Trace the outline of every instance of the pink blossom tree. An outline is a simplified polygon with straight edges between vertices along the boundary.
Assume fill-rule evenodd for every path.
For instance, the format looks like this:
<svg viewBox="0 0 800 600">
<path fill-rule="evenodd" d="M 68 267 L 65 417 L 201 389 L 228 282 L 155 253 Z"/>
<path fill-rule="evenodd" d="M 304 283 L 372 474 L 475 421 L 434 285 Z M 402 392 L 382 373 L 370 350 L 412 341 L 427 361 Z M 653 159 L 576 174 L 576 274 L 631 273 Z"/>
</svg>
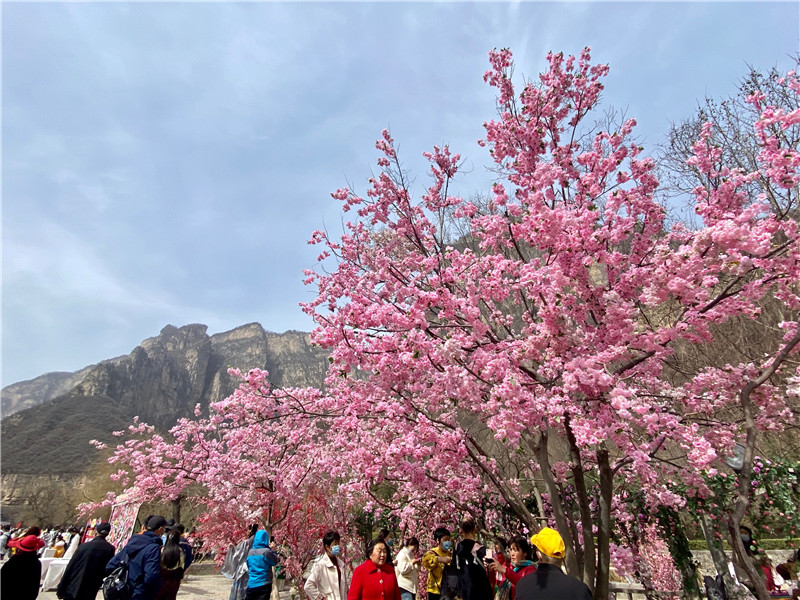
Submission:
<svg viewBox="0 0 800 600">
<path fill-rule="evenodd" d="M 242 378 L 242 384 L 232 396 L 211 406 L 209 418 L 200 418 L 198 406 L 195 419 L 180 419 L 167 435 L 155 432 L 153 427 L 136 421 L 128 430 L 129 438 L 117 447 L 109 461 L 125 466 L 111 477 L 127 485 L 126 496 L 143 502 L 170 501 L 181 496 L 202 505 L 203 515 L 199 524 L 200 535 L 206 540 L 208 549 L 223 551 L 241 539 L 251 523 L 258 522 L 272 534 L 276 542 L 291 541 L 287 569 L 291 576 L 300 577 L 310 557 L 309 548 L 319 549 L 320 528 L 347 527 L 349 506 L 341 502 L 334 502 L 336 481 L 316 465 L 318 437 L 323 433 L 309 417 L 304 406 L 313 404 L 313 397 L 321 395 L 317 389 L 271 390 L 265 371 L 255 370 L 243 375 L 234 369 L 231 374 Z M 98 505 L 112 504 L 115 500 L 114 493 Z M 83 507 L 87 512 L 97 508 L 98 503 Z"/>
<path fill-rule="evenodd" d="M 692 192 L 701 227 L 667 226 L 651 159 L 632 141 L 633 119 L 610 131 L 594 131 L 591 120 L 608 67 L 591 64 L 588 49 L 578 58 L 549 54 L 549 70 L 517 93 L 512 82 L 510 51 L 491 52 L 492 68 L 484 78 L 498 90 L 499 119 L 486 123 L 486 144 L 499 177 L 486 201 L 468 201 L 449 194 L 461 160 L 446 147 L 428 152 L 433 183 L 415 202 L 388 131 L 378 143 L 380 174 L 372 179 L 365 198 L 345 188 L 332 195 L 357 214 L 340 240 L 316 231 L 311 242 L 325 246 L 319 260 L 336 262 L 335 270 L 306 273 L 320 296 L 303 307 L 319 323 L 313 339 L 333 352 L 327 392 L 339 416 L 333 419 L 336 444 L 347 449 L 354 470 L 347 476 L 353 488 L 391 482 L 402 505 L 394 507 L 402 517 L 414 517 L 429 509 L 483 511 L 493 503 L 507 504 L 530 529 L 551 518 L 567 541 L 567 568 L 604 596 L 608 587 L 609 540 L 616 486 L 641 485 L 651 506 L 680 506 L 684 500 L 668 488 L 670 480 L 688 483 L 695 494 L 707 494 L 702 474 L 719 467 L 742 431 L 747 449 L 739 484 L 747 492 L 754 444 L 759 431 L 781 428 L 794 418 L 785 402 L 788 360 L 800 342 L 796 318 L 798 268 L 797 222 L 770 211 L 763 196 L 751 201 L 748 185 L 759 177 L 787 195 L 797 194 L 798 150 L 781 142 L 781 131 L 796 122 L 800 113 L 759 106 L 758 95 L 750 99 L 763 114 L 754 127 L 760 146 L 758 171 L 747 171 L 723 163 L 721 152 L 710 143 L 711 125 L 703 127 L 689 163 L 704 179 Z M 680 382 L 664 373 L 678 347 L 714 343 L 714 327 L 736 319 L 757 321 L 763 300 L 777 298 L 788 315 L 765 356 L 750 363 L 702 368 Z M 732 543 L 748 502 L 743 494 L 728 522 Z M 530 510 L 525 498 L 538 494 L 549 514 Z M 792 73 L 783 84 L 797 96 L 797 81 Z"/>
<path fill-rule="evenodd" d="M 191 481 L 205 485 L 207 508 L 282 523 L 304 491 L 325 489 L 348 505 L 398 517 L 403 528 L 421 533 L 470 513 L 491 531 L 509 509 L 530 532 L 548 522 L 566 539 L 568 571 L 584 580 L 599 598 L 607 595 L 612 530 L 616 519 L 631 516 L 622 490 L 637 487 L 647 507 L 683 507 L 686 498 L 673 490 L 678 482 L 696 496 L 709 494 L 705 478 L 719 469 L 739 436 L 744 435 L 744 464 L 737 482 L 742 493 L 728 516 L 729 537 L 741 555 L 738 526 L 748 507 L 754 447 L 759 434 L 797 421 L 786 400 L 800 338 L 797 322 L 800 252 L 796 220 L 769 210 L 769 203 L 746 193 L 755 179 L 770 181 L 780 193 L 797 196 L 799 155 L 780 135 L 800 118 L 800 111 L 775 110 L 755 94 L 751 99 L 761 114 L 754 127 L 760 148 L 757 171 L 731 167 L 711 142 L 711 126 L 703 127 L 689 162 L 703 178 L 691 193 L 701 226 L 667 225 L 652 161 L 633 140 L 634 120 L 600 130 L 593 122 L 608 67 L 592 64 L 588 49 L 577 58 L 548 54 L 549 70 L 517 92 L 512 81 L 510 51 L 492 51 L 485 80 L 498 90 L 499 118 L 486 123 L 485 139 L 498 179 L 487 196 L 469 201 L 451 194 L 461 158 L 444 146 L 427 153 L 433 183 L 415 201 L 388 131 L 378 143 L 380 173 L 370 180 L 365 198 L 343 188 L 332 195 L 356 215 L 339 239 L 316 231 L 310 243 L 322 245 L 320 271 L 307 271 L 306 282 L 317 286 L 318 297 L 302 307 L 318 323 L 312 339 L 332 352 L 325 390 L 274 390 L 260 370 L 249 371 L 240 389 L 204 419 L 178 422 L 168 443 L 159 436 L 123 443 L 115 457 L 129 464 L 138 495 L 171 497 Z M 779 336 L 761 326 L 767 350 L 759 359 L 732 365 L 702 364 L 681 370 L 683 349 L 716 343 L 720 324 L 759 323 L 760 308 L 767 298 L 783 307 Z M 800 89 L 792 73 L 781 83 L 796 97 Z M 768 597 L 755 571 L 751 573 L 760 598 Z"/>
</svg>

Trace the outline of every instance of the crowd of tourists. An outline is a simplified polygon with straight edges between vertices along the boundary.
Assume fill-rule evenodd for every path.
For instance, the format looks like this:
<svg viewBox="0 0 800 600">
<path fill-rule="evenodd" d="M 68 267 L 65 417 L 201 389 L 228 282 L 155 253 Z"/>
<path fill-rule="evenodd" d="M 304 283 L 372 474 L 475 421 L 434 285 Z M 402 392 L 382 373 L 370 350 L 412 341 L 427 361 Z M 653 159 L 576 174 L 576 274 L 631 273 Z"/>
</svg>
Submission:
<svg viewBox="0 0 800 600">
<path fill-rule="evenodd" d="M 433 532 L 430 545 L 424 552 L 417 537 L 408 537 L 394 557 L 394 539 L 385 528 L 366 546 L 364 561 L 353 569 L 343 559 L 343 544 L 339 532 L 329 530 L 321 539 L 321 551 L 308 571 L 304 586 L 306 600 L 417 600 L 419 582 L 424 582 L 425 600 L 592 600 L 591 590 L 580 580 L 564 573 L 565 544 L 557 530 L 545 527 L 531 537 L 517 535 L 508 540 L 495 537 L 489 547 L 478 542 L 475 522 L 469 517 L 461 522 L 456 533 L 440 526 Z M 180 585 L 194 559 L 192 544 L 184 537 L 185 527 L 156 514 L 146 517 L 144 527 L 118 551 L 106 539 L 111 530 L 110 523 L 98 523 L 89 541 L 80 544 L 83 532 L 77 529 L 42 531 L 37 527 L 0 530 L 0 560 L 9 556 L 0 570 L 0 597 L 18 600 L 33 600 L 38 596 L 42 571 L 39 555 L 50 547 L 49 556 L 69 560 L 55 594 L 62 600 L 94 600 L 107 576 L 125 564 L 129 600 L 176 600 Z M 221 572 L 233 580 L 228 600 L 270 600 L 275 570 L 281 562 L 281 554 L 271 547 L 269 533 L 253 524 L 246 539 L 228 550 Z M 764 577 L 769 592 L 779 590 L 783 580 L 797 579 L 797 554 L 776 567 L 753 539 L 751 530 L 743 526 L 741 536 L 746 551 Z"/>
<path fill-rule="evenodd" d="M 424 579 L 426 600 L 592 600 L 592 593 L 583 582 L 564 573 L 565 544 L 558 532 L 546 527 L 529 538 L 519 535 L 507 542 L 499 538 L 489 549 L 476 539 L 476 524 L 471 518 L 460 522 L 457 544 L 448 528 L 439 527 L 433 533 L 431 547 L 422 553 L 417 537 L 409 537 L 393 557 L 394 540 L 385 528 L 366 547 L 364 562 L 350 572 L 342 557 L 342 541 L 339 532 L 329 531 L 321 539 L 322 552 L 311 567 L 303 587 L 308 600 L 417 600 L 418 582 Z M 280 562 L 280 556 L 270 548 L 268 532 L 253 527 L 247 539 L 229 549 L 221 572 L 234 580 L 228 600 L 268 600 L 272 591 L 272 568 Z"/>
<path fill-rule="evenodd" d="M 158 515 L 148 516 L 140 533 L 132 536 L 126 545 L 118 552 L 106 539 L 112 529 L 110 523 L 98 523 L 94 529 L 94 535 L 84 543 L 80 543 L 82 534 L 77 528 L 67 540 L 62 540 L 60 535 L 48 536 L 37 526 L 13 532 L 9 529 L 0 535 L 1 560 L 7 552 L 11 555 L 0 570 L 0 597 L 16 600 L 34 600 L 39 595 L 42 572 L 40 556 L 47 547 L 58 548 L 64 543 L 67 549 L 60 554 L 53 552 L 48 558 L 62 558 L 68 561 L 56 590 L 57 597 L 62 600 L 94 600 L 105 578 L 121 565 L 125 564 L 128 596 L 130 600 L 175 600 L 181 583 L 193 561 L 192 544 L 184 537 L 185 527 Z"/>
<path fill-rule="evenodd" d="M 83 530 L 75 527 L 63 528 L 49 528 L 42 530 L 38 527 L 18 527 L 12 529 L 10 525 L 4 525 L 0 530 L 0 561 L 8 555 L 14 554 L 17 550 L 15 540 L 22 538 L 34 531 L 44 544 L 41 549 L 41 553 L 48 549 L 52 549 L 52 557 L 57 558 L 68 558 L 75 552 L 83 534 Z"/>
</svg>

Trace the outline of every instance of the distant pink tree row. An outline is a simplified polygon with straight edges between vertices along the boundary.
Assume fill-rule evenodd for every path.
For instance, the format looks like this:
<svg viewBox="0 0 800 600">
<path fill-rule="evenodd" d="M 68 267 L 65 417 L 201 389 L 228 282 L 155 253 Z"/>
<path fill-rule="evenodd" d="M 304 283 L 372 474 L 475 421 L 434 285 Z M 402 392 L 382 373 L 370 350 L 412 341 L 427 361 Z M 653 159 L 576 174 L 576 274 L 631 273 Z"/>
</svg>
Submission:
<svg viewBox="0 0 800 600">
<path fill-rule="evenodd" d="M 597 107 L 608 67 L 592 63 L 588 49 L 577 57 L 548 54 L 549 70 L 517 90 L 513 84 L 511 51 L 493 51 L 484 79 L 498 91 L 498 118 L 485 123 L 485 140 L 498 180 L 487 194 L 468 200 L 451 194 L 462 160 L 446 146 L 427 153 L 432 181 L 418 200 L 414 198 L 388 131 L 378 142 L 380 171 L 363 197 L 346 188 L 332 194 L 353 217 L 339 238 L 317 230 L 310 241 L 322 247 L 319 270 L 306 272 L 306 283 L 318 287 L 318 297 L 302 307 L 317 323 L 312 340 L 331 352 L 325 390 L 272 390 L 261 370 L 247 373 L 239 390 L 204 419 L 180 421 L 167 440 L 152 432 L 119 446 L 113 460 L 125 463 L 134 494 L 142 498 L 170 498 L 191 482 L 203 485 L 207 508 L 280 523 L 278 512 L 321 489 L 341 518 L 352 508 L 394 515 L 407 531 L 424 532 L 470 513 L 490 531 L 510 512 L 529 532 L 553 524 L 566 539 L 568 572 L 583 579 L 599 598 L 607 596 L 612 533 L 618 519 L 631 521 L 634 494 L 651 509 L 683 507 L 687 495 L 709 495 L 706 478 L 721 469 L 738 441 L 744 446 L 744 465 L 738 475 L 739 496 L 724 526 L 738 562 L 747 571 L 763 600 L 769 597 L 745 554 L 737 530 L 750 502 L 753 456 L 759 434 L 796 425 L 798 325 L 800 266 L 797 217 L 769 210 L 775 196 L 797 203 L 800 156 L 783 133 L 800 123 L 800 111 L 768 106 L 757 92 L 747 99 L 761 114 L 752 133 L 759 145 L 757 170 L 745 170 L 725 162 L 708 123 L 694 143 L 688 165 L 699 180 L 690 199 L 701 222 L 697 227 L 667 223 L 653 161 L 633 140 L 634 120 L 597 127 Z M 723 333 L 746 322 L 759 327 L 764 353 L 757 361 L 735 364 L 688 361 L 686 349 L 718 345 Z M 796 106 L 800 85 L 792 72 L 779 82 Z M 783 318 L 772 324 L 761 314 L 765 305 L 776 306 Z"/>
</svg>

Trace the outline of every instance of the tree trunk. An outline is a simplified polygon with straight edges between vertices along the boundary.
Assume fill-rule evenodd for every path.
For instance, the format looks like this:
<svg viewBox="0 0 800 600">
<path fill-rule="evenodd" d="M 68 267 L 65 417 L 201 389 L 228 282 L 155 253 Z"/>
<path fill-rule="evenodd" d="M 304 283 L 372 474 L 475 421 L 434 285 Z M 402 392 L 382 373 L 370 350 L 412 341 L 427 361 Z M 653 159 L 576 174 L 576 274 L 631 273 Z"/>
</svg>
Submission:
<svg viewBox="0 0 800 600">
<path fill-rule="evenodd" d="M 752 489 L 753 460 L 757 433 L 750 394 L 759 384 L 757 380 L 746 385 L 740 394 L 741 405 L 743 409 L 746 437 L 744 445 L 744 454 L 742 467 L 738 474 L 738 491 L 733 509 L 728 519 L 728 532 L 733 553 L 734 560 L 747 574 L 753 589 L 759 600 L 770 600 L 770 594 L 766 588 L 765 581 L 747 554 L 740 536 L 739 528 L 749 506 Z"/>
<path fill-rule="evenodd" d="M 542 431 L 535 448 L 541 469 L 543 479 L 550 496 L 550 502 L 558 530 L 565 542 L 566 552 L 565 562 L 568 573 L 574 576 L 580 576 L 575 553 L 575 541 L 572 537 L 567 519 L 557 486 L 553 477 L 548 455 L 548 438 L 547 433 Z"/>
<path fill-rule="evenodd" d="M 700 513 L 699 520 L 704 537 L 717 573 L 722 576 L 726 589 L 730 593 L 738 586 L 731 576 L 730 563 L 720 541 L 714 536 L 712 527 L 707 515 Z"/>
<path fill-rule="evenodd" d="M 610 547 L 611 510 L 613 492 L 613 473 L 610 467 L 608 450 L 603 447 L 597 450 L 596 454 L 598 463 L 600 486 L 599 504 L 600 508 L 600 517 L 598 525 L 597 546 L 598 550 L 597 559 L 596 580 L 593 590 L 593 598 L 604 599 L 609 597 Z"/>
<path fill-rule="evenodd" d="M 172 516 L 176 524 L 181 523 L 181 504 L 183 499 L 183 495 L 179 495 L 176 499 L 171 500 Z"/>
<path fill-rule="evenodd" d="M 593 534 L 593 522 L 589 500 L 587 492 L 581 455 L 573 432 L 571 428 L 569 416 L 565 414 L 565 427 L 566 435 L 569 445 L 572 462 L 571 467 L 580 513 L 583 538 L 582 567 L 582 579 L 594 593 L 597 556 Z"/>
</svg>

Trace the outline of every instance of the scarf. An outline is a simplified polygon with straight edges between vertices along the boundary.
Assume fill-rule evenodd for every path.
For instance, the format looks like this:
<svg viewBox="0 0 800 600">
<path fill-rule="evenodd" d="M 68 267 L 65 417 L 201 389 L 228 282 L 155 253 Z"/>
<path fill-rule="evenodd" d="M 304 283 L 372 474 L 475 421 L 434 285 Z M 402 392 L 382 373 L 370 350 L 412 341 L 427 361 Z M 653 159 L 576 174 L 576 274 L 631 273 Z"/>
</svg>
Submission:
<svg viewBox="0 0 800 600">
<path fill-rule="evenodd" d="M 534 565 L 533 561 L 529 560 L 524 560 L 522 561 L 517 563 L 513 563 L 512 567 L 514 572 L 517 572 L 523 568 L 528 566 L 532 566 Z"/>
</svg>

